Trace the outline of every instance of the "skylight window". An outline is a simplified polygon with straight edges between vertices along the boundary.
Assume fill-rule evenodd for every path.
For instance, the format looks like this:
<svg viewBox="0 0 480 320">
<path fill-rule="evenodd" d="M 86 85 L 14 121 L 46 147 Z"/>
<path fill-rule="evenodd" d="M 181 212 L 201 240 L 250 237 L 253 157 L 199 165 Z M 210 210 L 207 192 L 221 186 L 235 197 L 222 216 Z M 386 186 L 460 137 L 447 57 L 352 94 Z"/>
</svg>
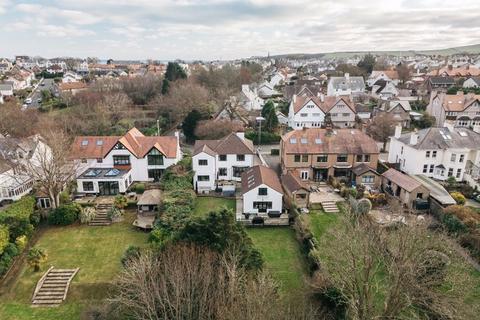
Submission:
<svg viewBox="0 0 480 320">
<path fill-rule="evenodd" d="M 308 142 L 306 138 L 301 138 L 301 144 L 307 144 L 307 142 Z"/>
<path fill-rule="evenodd" d="M 323 141 L 319 138 L 316 138 L 315 140 L 315 144 L 321 144 L 322 142 Z"/>
<path fill-rule="evenodd" d="M 459 135 L 463 137 L 467 137 L 468 136 L 466 132 L 462 131 L 459 131 Z"/>
<path fill-rule="evenodd" d="M 82 140 L 81 145 L 83 146 L 87 146 L 89 142 L 88 140 Z"/>
<path fill-rule="evenodd" d="M 109 170 L 106 174 L 105 172 L 105 176 L 114 177 L 112 176 L 117 176 L 121 173 L 120 172 L 119 170 L 114 168 L 114 169 Z"/>
<path fill-rule="evenodd" d="M 96 141 L 96 145 L 98 146 L 102 146 L 103 144 L 103 140 L 100 140 L 100 139 Z"/>
<path fill-rule="evenodd" d="M 89 177 L 94 177 L 98 176 L 101 172 L 100 170 L 96 169 L 90 169 L 89 171 L 84 174 L 84 176 Z"/>
<path fill-rule="evenodd" d="M 297 142 L 296 138 L 291 138 L 290 141 L 291 144 L 296 144 Z"/>
</svg>

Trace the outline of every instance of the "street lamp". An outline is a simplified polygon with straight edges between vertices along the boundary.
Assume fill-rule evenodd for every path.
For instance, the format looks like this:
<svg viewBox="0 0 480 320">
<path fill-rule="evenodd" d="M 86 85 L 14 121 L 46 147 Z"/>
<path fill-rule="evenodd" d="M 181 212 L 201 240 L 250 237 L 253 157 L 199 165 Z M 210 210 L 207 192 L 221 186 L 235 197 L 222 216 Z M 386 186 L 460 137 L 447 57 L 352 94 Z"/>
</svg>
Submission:
<svg viewBox="0 0 480 320">
<path fill-rule="evenodd" d="M 256 117 L 256 121 L 258 124 L 259 131 L 258 138 L 258 145 L 260 145 L 261 139 L 261 125 L 262 121 L 265 121 L 265 118 L 260 116 L 261 117 Z"/>
</svg>

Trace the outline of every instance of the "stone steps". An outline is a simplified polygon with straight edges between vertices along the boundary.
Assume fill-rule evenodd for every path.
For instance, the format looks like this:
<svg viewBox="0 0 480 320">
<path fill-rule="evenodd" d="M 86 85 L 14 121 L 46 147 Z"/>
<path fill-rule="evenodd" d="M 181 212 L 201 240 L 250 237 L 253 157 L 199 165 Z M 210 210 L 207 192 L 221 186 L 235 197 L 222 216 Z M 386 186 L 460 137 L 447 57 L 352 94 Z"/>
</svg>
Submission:
<svg viewBox="0 0 480 320">
<path fill-rule="evenodd" d="M 109 204 L 101 203 L 102 204 L 97 204 L 96 209 L 96 214 L 94 218 L 89 224 L 91 226 L 107 226 L 111 225 L 111 221 L 108 217 L 108 212 L 113 206 L 113 204 Z"/>
<path fill-rule="evenodd" d="M 340 212 L 335 202 L 333 201 L 322 201 L 321 203 L 323 210 L 327 213 L 338 213 Z"/>
<path fill-rule="evenodd" d="M 48 306 L 50 307 L 57 306 L 62 303 L 67 294 L 70 283 L 73 278 L 78 271 L 78 269 L 54 269 L 51 267 L 39 281 L 35 290 L 32 300 L 32 306 Z"/>
</svg>

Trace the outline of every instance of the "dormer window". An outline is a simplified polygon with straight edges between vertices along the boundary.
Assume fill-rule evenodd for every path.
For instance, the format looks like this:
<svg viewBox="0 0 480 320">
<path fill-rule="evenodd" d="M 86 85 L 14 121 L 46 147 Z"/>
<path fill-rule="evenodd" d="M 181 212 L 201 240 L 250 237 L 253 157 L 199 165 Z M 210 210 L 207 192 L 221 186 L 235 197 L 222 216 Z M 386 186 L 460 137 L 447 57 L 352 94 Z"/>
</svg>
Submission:
<svg viewBox="0 0 480 320">
<path fill-rule="evenodd" d="M 307 144 L 307 139 L 305 138 L 301 138 L 301 144 Z"/>
<path fill-rule="evenodd" d="M 296 144 L 297 142 L 296 138 L 291 138 L 290 141 L 291 144 Z"/>
<path fill-rule="evenodd" d="M 83 146 L 87 146 L 89 142 L 88 140 L 82 140 L 81 145 Z"/>
</svg>

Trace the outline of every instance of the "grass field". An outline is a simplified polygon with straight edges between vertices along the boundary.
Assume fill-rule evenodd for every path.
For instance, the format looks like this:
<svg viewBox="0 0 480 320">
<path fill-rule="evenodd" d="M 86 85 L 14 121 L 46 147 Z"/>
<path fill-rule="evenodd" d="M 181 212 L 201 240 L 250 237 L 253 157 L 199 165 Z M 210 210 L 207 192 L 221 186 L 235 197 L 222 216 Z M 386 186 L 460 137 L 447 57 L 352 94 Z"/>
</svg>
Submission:
<svg viewBox="0 0 480 320">
<path fill-rule="evenodd" d="M 127 214 L 125 221 L 106 227 L 70 226 L 66 227 L 53 227 L 46 230 L 37 243 L 38 247 L 45 249 L 48 255 L 48 261 L 43 270 L 52 265 L 58 268 L 80 268 L 71 285 L 66 302 L 57 308 L 30 308 L 30 300 L 38 279 L 42 276 L 42 272 L 34 273 L 27 266 L 23 266 L 18 278 L 8 292 L 1 297 L 0 308 L 0 319 L 18 320 L 29 319 L 78 319 L 83 308 L 90 303 L 100 300 L 106 297 L 112 281 L 121 269 L 120 259 L 126 249 L 130 245 L 136 245 L 141 246 L 147 244 L 147 233 L 135 230 L 131 225 L 133 214 Z"/>
<path fill-rule="evenodd" d="M 264 258 L 266 269 L 270 272 L 272 276 L 279 284 L 282 293 L 292 296 L 300 296 L 305 287 L 304 276 L 306 271 L 303 257 L 301 254 L 299 244 L 295 238 L 295 234 L 293 229 L 286 227 L 278 227 L 274 228 L 251 228 L 246 230 L 251 238 L 256 248 L 260 250 Z"/>
<path fill-rule="evenodd" d="M 202 216 L 208 214 L 209 212 L 218 210 L 222 208 L 222 207 L 226 207 L 228 209 L 232 209 L 235 213 L 236 203 L 235 199 L 230 199 L 214 197 L 197 197 L 195 201 L 195 205 L 194 214 L 198 216 Z"/>
</svg>

